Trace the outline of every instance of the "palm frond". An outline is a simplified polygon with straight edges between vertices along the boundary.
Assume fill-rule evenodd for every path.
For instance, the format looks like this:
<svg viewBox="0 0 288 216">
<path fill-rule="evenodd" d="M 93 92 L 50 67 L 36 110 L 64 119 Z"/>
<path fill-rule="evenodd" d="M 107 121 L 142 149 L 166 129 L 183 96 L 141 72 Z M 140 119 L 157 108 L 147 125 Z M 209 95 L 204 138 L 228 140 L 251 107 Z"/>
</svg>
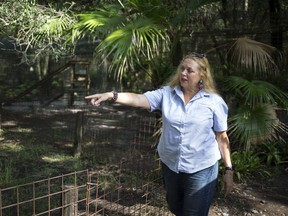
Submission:
<svg viewBox="0 0 288 216">
<path fill-rule="evenodd" d="M 245 102 L 246 105 L 255 106 L 259 104 L 275 104 L 278 106 L 287 107 L 288 103 L 288 94 L 280 89 L 274 85 L 268 82 L 260 80 L 255 80 L 249 81 L 241 77 L 233 76 L 229 76 L 231 77 L 226 78 L 225 87 L 226 85 L 227 90 L 234 92 L 235 92 L 235 94 L 243 98 Z"/>
<path fill-rule="evenodd" d="M 233 140 L 238 141 L 241 147 L 246 151 L 250 149 L 251 145 L 256 144 L 262 141 L 267 140 L 272 140 L 277 138 L 277 132 L 281 132 L 288 133 L 287 126 L 279 121 L 276 114 L 276 106 L 269 104 L 263 104 L 252 108 L 248 106 L 243 105 L 239 107 L 236 114 L 229 118 L 229 132 L 233 138 Z"/>
<path fill-rule="evenodd" d="M 129 0 L 129 3 L 131 7 L 135 13 L 141 14 L 146 17 L 148 17 L 158 23 L 160 23 L 163 25 L 168 25 L 167 22 L 168 22 L 168 18 L 171 14 L 171 11 L 168 9 L 170 9 L 168 5 L 163 6 L 163 1 L 161 0 L 148 0 L 150 1 L 144 0 Z"/>
<path fill-rule="evenodd" d="M 254 85 L 254 89 L 258 89 L 255 92 L 257 93 L 253 95 L 255 99 L 258 95 L 262 96 L 260 98 L 260 102 L 263 103 L 270 103 L 268 102 L 274 103 L 278 106 L 283 106 L 281 107 L 287 108 L 288 106 L 288 94 L 280 89 L 276 86 L 271 83 L 265 81 L 259 80 L 254 80 L 250 82 Z M 262 95 L 260 94 L 256 94 L 258 93 L 262 93 Z M 256 101 L 256 100 L 257 99 L 253 100 Z"/>
<path fill-rule="evenodd" d="M 64 15 L 58 15 L 60 16 L 48 17 L 47 16 L 47 21 L 41 26 L 39 26 L 37 31 L 34 33 L 35 37 L 32 41 L 36 43 L 37 42 L 42 42 L 47 41 L 52 44 L 55 37 L 60 38 L 69 30 L 70 30 L 72 26 L 75 22 L 75 19 L 71 18 L 70 16 Z"/>
<path fill-rule="evenodd" d="M 258 42 L 247 38 L 239 38 L 232 45 L 227 53 L 227 57 L 228 61 L 235 65 L 239 68 L 253 70 L 253 73 L 258 73 L 262 75 L 277 75 L 279 72 L 278 68 L 272 56 L 274 54 L 278 52 L 276 48 L 263 43 Z"/>
<path fill-rule="evenodd" d="M 80 14 L 78 15 L 79 21 L 74 27 L 74 32 L 77 33 L 73 35 L 74 40 L 85 37 L 87 32 L 90 36 L 92 33 L 93 37 L 98 37 L 102 34 L 105 34 L 110 33 L 121 26 L 123 26 L 126 21 L 126 19 L 121 12 L 120 7 L 117 7 L 113 5 L 113 7 L 103 8 L 93 12 L 94 13 L 86 13 Z"/>
<path fill-rule="evenodd" d="M 116 30 L 106 37 L 99 45 L 96 50 L 96 52 L 102 55 L 104 53 L 105 56 L 112 56 L 113 60 L 111 66 L 118 68 L 117 78 L 120 78 L 122 74 L 126 67 L 132 66 L 136 62 L 140 63 L 140 57 L 144 57 L 146 60 L 150 60 L 156 56 L 159 52 L 159 50 L 163 50 L 168 44 L 169 40 L 165 32 L 150 19 L 143 17 L 135 20 L 131 22 L 122 28 Z"/>
</svg>

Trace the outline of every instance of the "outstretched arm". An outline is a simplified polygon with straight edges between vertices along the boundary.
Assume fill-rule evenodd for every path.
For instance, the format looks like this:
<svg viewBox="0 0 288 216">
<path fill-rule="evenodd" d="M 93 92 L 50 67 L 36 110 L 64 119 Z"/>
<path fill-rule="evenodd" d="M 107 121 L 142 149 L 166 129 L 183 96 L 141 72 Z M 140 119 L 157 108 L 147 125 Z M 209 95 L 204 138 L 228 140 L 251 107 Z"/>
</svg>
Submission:
<svg viewBox="0 0 288 216">
<path fill-rule="evenodd" d="M 135 107 L 139 107 L 147 109 L 150 109 L 150 105 L 145 95 L 143 94 L 137 94 L 128 92 L 124 92 L 122 93 L 118 93 L 118 96 L 116 102 L 123 105 Z M 114 95 L 113 92 L 107 92 L 105 93 L 96 94 L 90 95 L 85 97 L 85 99 L 91 100 L 91 104 L 94 106 L 99 106 L 101 102 L 107 101 L 108 100 L 112 100 Z"/>
</svg>

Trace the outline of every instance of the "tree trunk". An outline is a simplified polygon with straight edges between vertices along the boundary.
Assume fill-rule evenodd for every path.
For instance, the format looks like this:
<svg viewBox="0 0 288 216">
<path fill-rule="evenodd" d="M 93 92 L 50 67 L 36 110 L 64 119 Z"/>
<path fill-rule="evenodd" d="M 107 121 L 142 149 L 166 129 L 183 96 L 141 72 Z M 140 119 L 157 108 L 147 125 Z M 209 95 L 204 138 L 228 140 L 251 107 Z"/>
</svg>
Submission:
<svg viewBox="0 0 288 216">
<path fill-rule="evenodd" d="M 280 0 L 269 0 L 270 19 L 270 25 L 272 30 L 271 33 L 271 45 L 275 47 L 280 50 L 283 50 L 283 32 L 281 23 L 281 5 Z"/>
<path fill-rule="evenodd" d="M 47 54 L 44 58 L 43 62 L 41 62 L 41 58 L 38 58 L 36 62 L 36 70 L 38 77 L 39 82 L 41 80 L 48 74 L 49 64 L 50 56 Z M 43 105 L 45 101 L 45 100 L 50 92 L 50 87 L 49 89 L 50 83 L 46 82 L 41 86 L 40 85 L 39 92 L 39 100 L 41 105 Z"/>
</svg>

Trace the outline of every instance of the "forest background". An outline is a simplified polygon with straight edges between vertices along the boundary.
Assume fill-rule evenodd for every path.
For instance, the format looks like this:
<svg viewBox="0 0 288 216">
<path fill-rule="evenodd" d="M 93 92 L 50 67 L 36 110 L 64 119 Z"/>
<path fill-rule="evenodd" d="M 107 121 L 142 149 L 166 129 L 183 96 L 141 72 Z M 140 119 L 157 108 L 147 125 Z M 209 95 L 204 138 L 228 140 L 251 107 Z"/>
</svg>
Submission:
<svg viewBox="0 0 288 216">
<path fill-rule="evenodd" d="M 287 81 L 288 19 L 286 15 L 288 11 L 288 2 L 284 0 L 198 0 L 193 1 L 181 0 L 177 1 L 161 0 L 135 0 L 119 1 L 97 0 L 93 1 L 83 0 L 70 1 L 30 0 L 3 0 L 0 4 L 0 63 L 0 100 L 2 105 L 36 82 L 40 81 L 65 62 L 76 59 L 84 59 L 90 62 L 89 74 L 91 79 L 90 91 L 104 91 L 114 89 L 132 91 L 140 93 L 163 85 L 175 70 L 183 55 L 192 52 L 205 53 L 210 61 L 219 91 L 229 105 L 229 133 L 233 154 L 233 160 L 237 169 L 234 175 L 238 181 L 244 181 L 256 175 L 275 176 L 275 167 L 281 172 L 287 172 L 288 154 L 287 135 L 288 131 L 287 124 L 288 90 Z M 35 93 L 24 99 L 30 101 L 40 101 L 43 106 L 43 98 L 48 99 L 59 89 L 63 88 L 61 81 L 52 81 Z M 5 138 L 5 131 L 1 128 L 1 136 Z M 2 179 L 5 185 L 9 180 Z M 3 162 L 1 168 L 5 170 Z"/>
</svg>

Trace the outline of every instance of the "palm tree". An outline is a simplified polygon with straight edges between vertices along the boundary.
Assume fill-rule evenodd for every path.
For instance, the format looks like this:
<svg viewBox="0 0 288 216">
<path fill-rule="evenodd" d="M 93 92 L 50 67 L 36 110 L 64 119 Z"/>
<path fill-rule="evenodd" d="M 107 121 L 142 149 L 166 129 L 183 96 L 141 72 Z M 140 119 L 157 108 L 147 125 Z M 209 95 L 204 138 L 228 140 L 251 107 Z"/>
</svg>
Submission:
<svg viewBox="0 0 288 216">
<path fill-rule="evenodd" d="M 87 37 L 101 40 L 95 51 L 95 58 L 109 60 L 111 64 L 110 70 L 115 72 L 114 76 L 120 81 L 125 73 L 136 68 L 149 68 L 148 73 L 150 72 L 155 86 L 162 84 L 163 80 L 169 76 L 166 69 L 171 67 L 170 62 L 174 62 L 174 66 L 178 64 L 183 55 L 180 43 L 180 35 L 185 29 L 185 22 L 187 22 L 187 16 L 199 7 L 213 1 L 209 0 L 189 1 L 169 1 L 165 2 L 160 0 L 129 0 L 125 1 L 117 1 L 120 3 L 106 6 L 98 9 L 92 13 L 87 13 L 79 14 L 79 21 L 74 30 L 72 41 L 76 41 L 80 38 Z M 162 73 L 164 68 L 166 73 Z"/>
<path fill-rule="evenodd" d="M 165 2 L 158 0 L 131 0 L 119 2 L 119 4 L 108 5 L 91 13 L 86 13 L 78 15 L 80 20 L 74 29 L 73 40 L 87 36 L 101 40 L 94 53 L 100 60 L 107 59 L 112 63 L 110 69 L 116 69 L 114 76 L 121 81 L 123 75 L 134 69 L 145 68 L 149 69 L 155 87 L 159 86 L 170 74 L 171 68 L 177 64 L 183 53 L 181 43 L 181 38 L 186 30 L 191 27 L 190 18 L 200 7 L 213 1 L 202 0 L 194 1 L 169 1 Z M 277 118 L 276 111 L 282 107 L 287 106 L 288 95 L 270 83 L 260 80 L 269 76 L 277 76 L 277 66 L 272 56 L 278 52 L 275 48 L 244 37 L 234 40 L 228 47 L 226 58 L 232 76 L 225 80 L 227 89 L 234 98 L 231 105 L 230 132 L 233 138 L 239 143 L 239 147 L 245 150 L 249 150 L 252 144 L 258 143 L 263 140 L 275 138 L 278 131 L 287 132 L 287 128 Z M 240 67 L 241 77 L 237 76 Z"/>
<path fill-rule="evenodd" d="M 288 127 L 280 121 L 280 120 L 277 116 L 277 111 L 284 107 L 287 107 L 288 95 L 275 86 L 268 82 L 260 80 L 252 80 L 250 81 L 241 77 L 231 76 L 226 79 L 226 88 L 234 97 L 232 101 L 234 108 L 229 119 L 230 127 L 230 132 L 235 143 L 236 140 L 239 148 L 248 151 L 253 144 L 260 144 L 264 141 L 282 138 L 279 134 L 283 132 L 288 134 Z"/>
<path fill-rule="evenodd" d="M 230 128 L 230 132 L 233 138 L 238 144 L 238 148 L 248 151 L 253 144 L 260 144 L 266 140 L 281 139 L 281 134 L 288 134 L 288 127 L 280 121 L 277 115 L 277 111 L 287 109 L 288 105 L 288 94 L 284 92 L 274 85 L 264 80 L 256 79 L 259 78 L 275 77 L 279 76 L 279 71 L 274 59 L 272 57 L 279 53 L 276 48 L 247 38 L 238 38 L 230 48 L 227 54 L 229 56 L 228 61 L 241 70 L 234 69 L 234 74 L 241 73 L 241 77 L 239 76 L 232 75 L 226 78 L 224 83 L 225 89 L 230 95 L 230 102 L 234 108 L 232 110 L 231 117 L 229 118 Z"/>
<path fill-rule="evenodd" d="M 110 72 L 115 71 L 114 76 L 118 81 L 122 80 L 123 76 L 138 70 L 147 71 L 151 78 L 154 87 L 161 85 L 170 74 L 173 69 L 179 62 L 183 55 L 182 44 L 183 35 L 188 36 L 195 23 L 193 18 L 200 7 L 201 11 L 196 17 L 198 22 L 200 17 L 205 25 L 204 14 L 210 14 L 203 6 L 208 6 L 216 0 L 200 0 L 194 1 L 182 0 L 178 1 L 146 0 L 119 0 L 115 3 L 106 5 L 104 0 L 104 6 L 92 12 L 79 14 L 79 19 L 72 30 L 71 42 L 76 42 L 83 37 L 100 42 L 95 51 L 95 58 L 101 61 L 110 62 Z M 277 131 L 287 132 L 286 127 L 277 119 L 276 111 L 282 107 L 287 108 L 287 94 L 283 92 L 268 82 L 262 80 L 278 74 L 277 66 L 272 56 L 278 51 L 273 47 L 245 38 L 239 38 L 229 45 L 226 54 L 227 66 L 231 76 L 225 84 L 232 98 L 230 122 L 231 126 L 230 132 L 241 148 L 248 150 L 252 144 L 258 143 L 263 139 L 273 138 Z M 32 25 L 33 29 L 19 32 L 24 40 L 38 48 L 47 45 L 55 52 L 55 43 L 63 41 L 63 37 L 68 32 L 75 21 L 75 17 L 71 16 L 71 12 L 68 8 L 67 13 L 55 13 L 56 17 L 51 15 L 48 23 L 46 18 L 43 23 Z M 221 49 L 216 47 L 217 51 Z M 209 26 L 206 25 L 207 31 Z"/>
</svg>

